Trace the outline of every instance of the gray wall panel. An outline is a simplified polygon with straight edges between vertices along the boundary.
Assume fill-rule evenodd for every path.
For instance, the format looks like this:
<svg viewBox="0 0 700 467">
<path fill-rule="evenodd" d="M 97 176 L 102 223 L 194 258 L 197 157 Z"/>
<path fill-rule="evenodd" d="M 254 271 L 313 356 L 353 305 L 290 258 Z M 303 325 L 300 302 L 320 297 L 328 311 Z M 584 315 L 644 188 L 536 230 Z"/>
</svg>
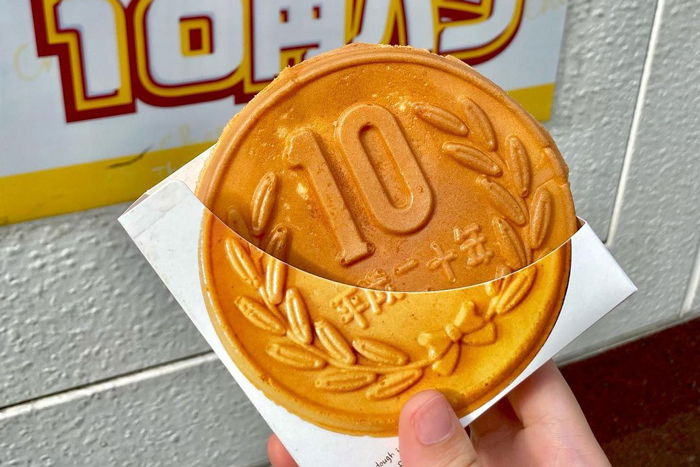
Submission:
<svg viewBox="0 0 700 467">
<path fill-rule="evenodd" d="M 607 232 L 638 91 L 654 13 L 655 0 L 596 1 L 569 1 L 568 6 L 564 45 L 561 55 L 552 120 L 546 124 L 570 167 L 570 179 L 578 214 L 586 218 L 597 233 L 604 239 Z"/>
<path fill-rule="evenodd" d="M 615 256 L 639 288 L 637 294 L 598 323 L 567 350 L 567 355 L 574 355 L 652 328 L 658 323 L 666 323 L 681 319 L 681 309 L 687 293 L 700 239 L 700 159 L 697 148 L 700 140 L 700 94 L 697 89 L 700 78 L 700 12 L 694 0 L 663 2 L 648 73 L 648 80 L 643 88 L 641 113 L 632 138 L 633 145 L 623 182 L 622 195 L 613 225 L 610 245 Z"/>
<path fill-rule="evenodd" d="M 206 344 L 115 220 L 127 205 L 120 205 L 101 209 L 14 225 L 0 228 L 0 337 L 0 363 L 0 407 L 17 402 L 207 350 Z"/>
<path fill-rule="evenodd" d="M 44 465 L 69 466 L 244 466 L 258 464 L 265 459 L 265 443 L 269 430 L 222 365 L 212 356 L 196 359 L 193 366 L 181 365 L 175 371 L 108 389 L 97 388 L 70 400 L 38 410 L 29 410 L 8 418 L 0 412 L 0 466 Z"/>
</svg>

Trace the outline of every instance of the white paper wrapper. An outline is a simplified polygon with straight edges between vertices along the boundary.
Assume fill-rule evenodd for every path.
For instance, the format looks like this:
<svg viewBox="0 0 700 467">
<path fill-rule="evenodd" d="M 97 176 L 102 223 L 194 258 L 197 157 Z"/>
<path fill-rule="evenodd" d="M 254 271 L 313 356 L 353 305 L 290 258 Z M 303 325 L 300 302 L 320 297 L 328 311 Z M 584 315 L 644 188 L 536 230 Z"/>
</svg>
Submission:
<svg viewBox="0 0 700 467">
<path fill-rule="evenodd" d="M 372 467 L 386 460 L 385 466 L 399 463 L 398 439 L 394 437 L 351 436 L 326 430 L 300 418 L 270 400 L 244 376 L 227 353 L 212 324 L 201 291 L 198 263 L 198 250 L 202 221 L 207 209 L 193 193 L 198 175 L 209 153 L 207 151 L 150 190 L 128 209 L 119 220 L 133 240 L 206 340 L 260 413 L 301 466 L 349 466 Z M 635 291 L 635 287 L 588 225 L 584 224 L 571 239 L 571 266 L 568 289 L 557 321 L 548 338 L 532 361 L 503 391 L 476 410 L 460 419 L 464 426 L 470 423 L 594 323 Z"/>
</svg>

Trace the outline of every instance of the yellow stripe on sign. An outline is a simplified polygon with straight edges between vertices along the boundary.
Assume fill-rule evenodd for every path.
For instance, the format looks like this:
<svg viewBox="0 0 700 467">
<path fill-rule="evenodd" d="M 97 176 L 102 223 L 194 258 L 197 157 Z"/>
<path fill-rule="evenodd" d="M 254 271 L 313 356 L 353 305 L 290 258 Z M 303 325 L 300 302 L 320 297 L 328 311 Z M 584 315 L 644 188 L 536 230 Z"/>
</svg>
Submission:
<svg viewBox="0 0 700 467">
<path fill-rule="evenodd" d="M 517 101 L 530 113 L 539 121 L 548 121 L 551 117 L 551 111 L 553 103 L 555 88 L 555 83 L 551 83 L 542 85 L 507 91 L 508 94 Z"/>
<path fill-rule="evenodd" d="M 214 142 L 207 142 L 175 148 L 156 151 L 87 163 L 4 177 L 0 177 L 0 225 L 98 207 L 136 199 L 147 189 L 160 181 L 209 147 Z"/>
<path fill-rule="evenodd" d="M 170 149 L 155 151 L 94 162 L 10 176 L 0 178 L 0 225 L 23 221 L 134 200 L 151 187 L 210 146 L 214 142 L 207 142 Z M 536 118 L 541 121 L 550 119 L 555 86 L 554 83 L 508 91 L 508 93 Z"/>
</svg>

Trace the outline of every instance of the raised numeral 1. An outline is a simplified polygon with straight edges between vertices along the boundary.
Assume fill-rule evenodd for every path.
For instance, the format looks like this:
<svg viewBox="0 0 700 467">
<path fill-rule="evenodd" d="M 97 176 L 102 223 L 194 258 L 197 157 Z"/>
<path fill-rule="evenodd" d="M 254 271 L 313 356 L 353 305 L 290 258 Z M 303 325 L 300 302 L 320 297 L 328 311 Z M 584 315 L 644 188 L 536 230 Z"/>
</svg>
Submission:
<svg viewBox="0 0 700 467">
<path fill-rule="evenodd" d="M 58 55 L 67 122 L 133 112 L 134 106 L 128 52 L 126 19 L 124 7 L 119 0 L 98 0 L 87 2 L 70 2 L 58 0 L 44 0 L 31 3 L 34 11 L 38 55 L 43 56 Z"/>
<path fill-rule="evenodd" d="M 339 188 L 330 170 L 327 162 L 313 132 L 307 129 L 302 129 L 290 135 L 286 156 L 292 167 L 304 168 L 309 175 L 315 191 L 320 200 L 326 215 L 332 226 L 337 241 L 341 248 L 337 258 L 342 265 L 348 265 L 372 254 L 373 250 L 372 246 L 364 241 L 354 220 L 348 210 Z"/>
</svg>

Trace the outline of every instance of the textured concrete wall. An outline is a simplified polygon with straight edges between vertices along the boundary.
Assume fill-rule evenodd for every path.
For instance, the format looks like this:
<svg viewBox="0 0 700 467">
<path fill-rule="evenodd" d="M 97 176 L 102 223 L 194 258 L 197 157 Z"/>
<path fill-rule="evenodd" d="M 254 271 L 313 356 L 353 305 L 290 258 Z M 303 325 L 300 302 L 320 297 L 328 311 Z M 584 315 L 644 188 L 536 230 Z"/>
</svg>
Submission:
<svg viewBox="0 0 700 467">
<path fill-rule="evenodd" d="M 0 452 L 0 465 L 253 465 L 264 461 L 263 442 L 267 429 L 222 367 L 208 352 L 205 344 L 115 222 L 124 205 L 0 228 Z M 700 252 L 700 162 L 696 149 L 700 134 L 700 18 L 693 0 L 654 0 L 570 0 L 553 120 L 548 125 L 571 166 L 572 183 L 579 213 L 588 219 L 641 289 L 637 295 L 610 314 L 562 353 L 561 359 L 578 358 L 639 335 L 699 314 Z"/>
<path fill-rule="evenodd" d="M 267 425 L 255 414 L 247 400 L 241 396 L 235 383 L 214 355 L 202 356 L 79 390 L 74 390 L 6 410 L 0 417 L 0 465 L 121 466 L 127 465 L 176 466 L 250 465 L 259 463 L 265 456 L 264 440 L 268 432 Z"/>
<path fill-rule="evenodd" d="M 700 14 L 695 1 L 668 1 L 660 0 L 652 27 L 630 130 L 625 137 L 627 144 L 607 240 L 612 252 L 639 288 L 639 292 L 607 316 L 565 350 L 563 357 L 573 358 L 601 348 L 698 314 L 700 310 L 697 293 L 700 246 L 700 159 L 695 148 L 700 137 L 700 25 Z"/>
</svg>

